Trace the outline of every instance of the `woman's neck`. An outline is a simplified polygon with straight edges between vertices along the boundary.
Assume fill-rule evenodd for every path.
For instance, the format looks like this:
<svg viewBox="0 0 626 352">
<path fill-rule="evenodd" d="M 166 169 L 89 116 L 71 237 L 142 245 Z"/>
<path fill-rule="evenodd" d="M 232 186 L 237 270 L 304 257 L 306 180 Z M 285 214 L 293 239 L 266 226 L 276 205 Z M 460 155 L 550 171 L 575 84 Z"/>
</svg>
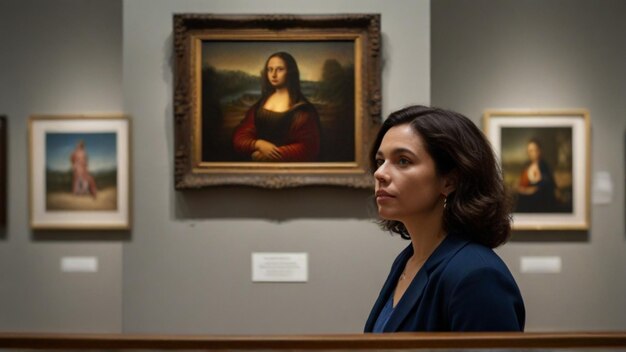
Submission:
<svg viewBox="0 0 626 352">
<path fill-rule="evenodd" d="M 273 94 L 274 95 L 282 97 L 289 96 L 289 90 L 285 87 L 281 87 L 283 88 L 276 88 L 276 89 Z"/>
<path fill-rule="evenodd" d="M 431 214 L 418 218 L 412 219 L 403 223 L 410 235 L 414 253 L 413 256 L 413 260 L 418 261 L 425 261 L 434 251 L 446 236 L 446 234 L 443 228 L 443 209 L 437 209 L 435 214 Z"/>
<path fill-rule="evenodd" d="M 289 110 L 291 103 L 288 89 L 284 88 L 280 88 L 282 89 L 278 89 L 268 97 L 266 101 L 264 102 L 263 107 L 268 110 L 278 112 L 284 112 Z"/>
</svg>

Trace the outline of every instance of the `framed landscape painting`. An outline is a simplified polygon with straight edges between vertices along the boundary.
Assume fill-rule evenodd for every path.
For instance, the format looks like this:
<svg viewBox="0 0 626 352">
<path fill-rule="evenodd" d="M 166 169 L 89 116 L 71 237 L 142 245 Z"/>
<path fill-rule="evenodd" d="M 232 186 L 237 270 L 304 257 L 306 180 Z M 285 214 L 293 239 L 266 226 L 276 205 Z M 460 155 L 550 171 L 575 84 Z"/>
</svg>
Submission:
<svg viewBox="0 0 626 352">
<path fill-rule="evenodd" d="M 121 230 L 130 228 L 130 187 L 129 120 L 126 116 L 70 116 L 32 116 L 29 121 L 29 164 L 30 220 L 32 229 L 117 229 Z"/>
<path fill-rule="evenodd" d="M 485 133 L 490 140 L 501 165 L 505 184 L 514 201 L 513 228 L 523 230 L 585 230 L 589 228 L 590 191 L 590 121 L 588 112 L 583 110 L 571 111 L 487 111 L 484 115 L 484 123 Z"/>
<path fill-rule="evenodd" d="M 277 188 L 310 185 L 334 185 L 364 188 L 374 185 L 368 171 L 367 153 L 380 121 L 380 15 L 312 16 L 276 15 L 246 16 L 230 16 L 181 14 L 174 16 L 175 46 L 175 188 L 183 189 L 222 185 L 246 185 L 270 188 Z"/>
</svg>

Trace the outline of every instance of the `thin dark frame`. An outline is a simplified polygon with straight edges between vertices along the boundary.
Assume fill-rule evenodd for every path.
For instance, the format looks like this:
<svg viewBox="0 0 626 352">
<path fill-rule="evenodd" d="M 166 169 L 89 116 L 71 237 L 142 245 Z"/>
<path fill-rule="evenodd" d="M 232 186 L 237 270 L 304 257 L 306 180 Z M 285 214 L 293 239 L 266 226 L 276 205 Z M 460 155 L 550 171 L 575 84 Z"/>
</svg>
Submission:
<svg viewBox="0 0 626 352">
<path fill-rule="evenodd" d="M 6 116 L 0 116 L 0 227 L 5 227 L 7 223 L 7 203 L 7 177 L 8 173 L 7 166 L 7 158 L 8 154 L 7 147 L 8 146 L 7 139 L 7 120 Z"/>
</svg>

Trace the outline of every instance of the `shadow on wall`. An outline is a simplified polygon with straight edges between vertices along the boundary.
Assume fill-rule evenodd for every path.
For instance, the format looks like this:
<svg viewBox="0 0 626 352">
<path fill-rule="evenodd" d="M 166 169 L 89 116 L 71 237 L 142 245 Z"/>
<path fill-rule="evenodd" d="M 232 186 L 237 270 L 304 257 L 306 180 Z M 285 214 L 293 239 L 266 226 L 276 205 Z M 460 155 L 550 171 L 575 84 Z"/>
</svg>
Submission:
<svg viewBox="0 0 626 352">
<path fill-rule="evenodd" d="M 182 191 L 175 192 L 175 202 L 174 217 L 177 219 L 260 218 L 279 222 L 297 219 L 348 219 L 373 219 L 376 213 L 373 207 L 373 190 L 325 187 L 307 187 L 275 190 L 246 187 L 217 187 L 198 190 Z"/>
<path fill-rule="evenodd" d="M 566 230 L 558 231 L 553 230 L 531 231 L 519 231 L 513 230 L 510 242 L 535 242 L 533 243 L 542 242 L 589 242 L 589 231 L 570 231 Z"/>
<path fill-rule="evenodd" d="M 175 220 L 196 219 L 265 219 L 278 222 L 299 219 L 374 219 L 376 215 L 373 199 L 373 190 L 317 186 L 282 189 L 275 190 L 241 186 L 222 186 L 209 188 L 180 191 L 170 188 L 174 201 L 171 213 Z M 173 36 L 169 35 L 165 41 L 163 47 L 164 57 L 170 58 L 163 64 L 163 79 L 168 86 L 173 87 L 174 58 L 173 41 Z M 170 170 L 173 170 L 174 150 L 173 101 L 169 101 L 165 109 L 166 118 L 164 122 L 169 148 L 169 153 L 168 157 Z"/>
<path fill-rule="evenodd" d="M 125 230 L 117 231 L 119 230 L 31 230 L 31 240 L 35 242 L 91 242 L 110 242 L 131 241 L 131 231 Z"/>
</svg>

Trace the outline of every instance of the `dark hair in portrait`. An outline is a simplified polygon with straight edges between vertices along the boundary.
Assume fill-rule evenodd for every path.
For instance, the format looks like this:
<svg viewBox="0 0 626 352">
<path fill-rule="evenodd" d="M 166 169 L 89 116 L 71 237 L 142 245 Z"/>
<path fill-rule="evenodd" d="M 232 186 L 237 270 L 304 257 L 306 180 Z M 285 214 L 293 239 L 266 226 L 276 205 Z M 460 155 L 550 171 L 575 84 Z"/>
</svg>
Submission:
<svg viewBox="0 0 626 352">
<path fill-rule="evenodd" d="M 543 149 L 542 144 L 538 138 L 534 137 L 533 137 L 528 140 L 527 144 L 531 144 L 531 143 L 536 145 L 539 149 L 540 150 L 542 150 Z"/>
<path fill-rule="evenodd" d="M 387 131 L 395 126 L 409 124 L 422 141 L 426 150 L 434 162 L 437 176 L 451 176 L 455 183 L 455 190 L 448 195 L 443 217 L 443 227 L 448 232 L 452 232 L 492 248 L 499 246 L 508 240 L 511 230 L 511 201 L 505 190 L 501 171 L 491 147 L 485 136 L 471 120 L 461 114 L 443 109 L 420 106 L 411 106 L 392 113 L 384 122 L 376 137 L 370 155 L 371 172 L 376 170 L 376 154 Z M 405 239 L 409 239 L 409 233 L 400 221 L 380 219 L 379 223 L 383 229 L 399 234 Z"/>
<path fill-rule="evenodd" d="M 300 83 L 300 74 L 297 63 L 293 56 L 286 52 L 276 52 L 269 56 L 266 61 L 261 72 L 261 86 L 262 90 L 261 101 L 263 101 L 277 90 L 271 84 L 268 78 L 268 63 L 272 58 L 277 57 L 283 60 L 286 66 L 287 81 L 286 83 L 290 99 L 292 104 L 302 101 L 308 102 L 302 93 Z"/>
</svg>

